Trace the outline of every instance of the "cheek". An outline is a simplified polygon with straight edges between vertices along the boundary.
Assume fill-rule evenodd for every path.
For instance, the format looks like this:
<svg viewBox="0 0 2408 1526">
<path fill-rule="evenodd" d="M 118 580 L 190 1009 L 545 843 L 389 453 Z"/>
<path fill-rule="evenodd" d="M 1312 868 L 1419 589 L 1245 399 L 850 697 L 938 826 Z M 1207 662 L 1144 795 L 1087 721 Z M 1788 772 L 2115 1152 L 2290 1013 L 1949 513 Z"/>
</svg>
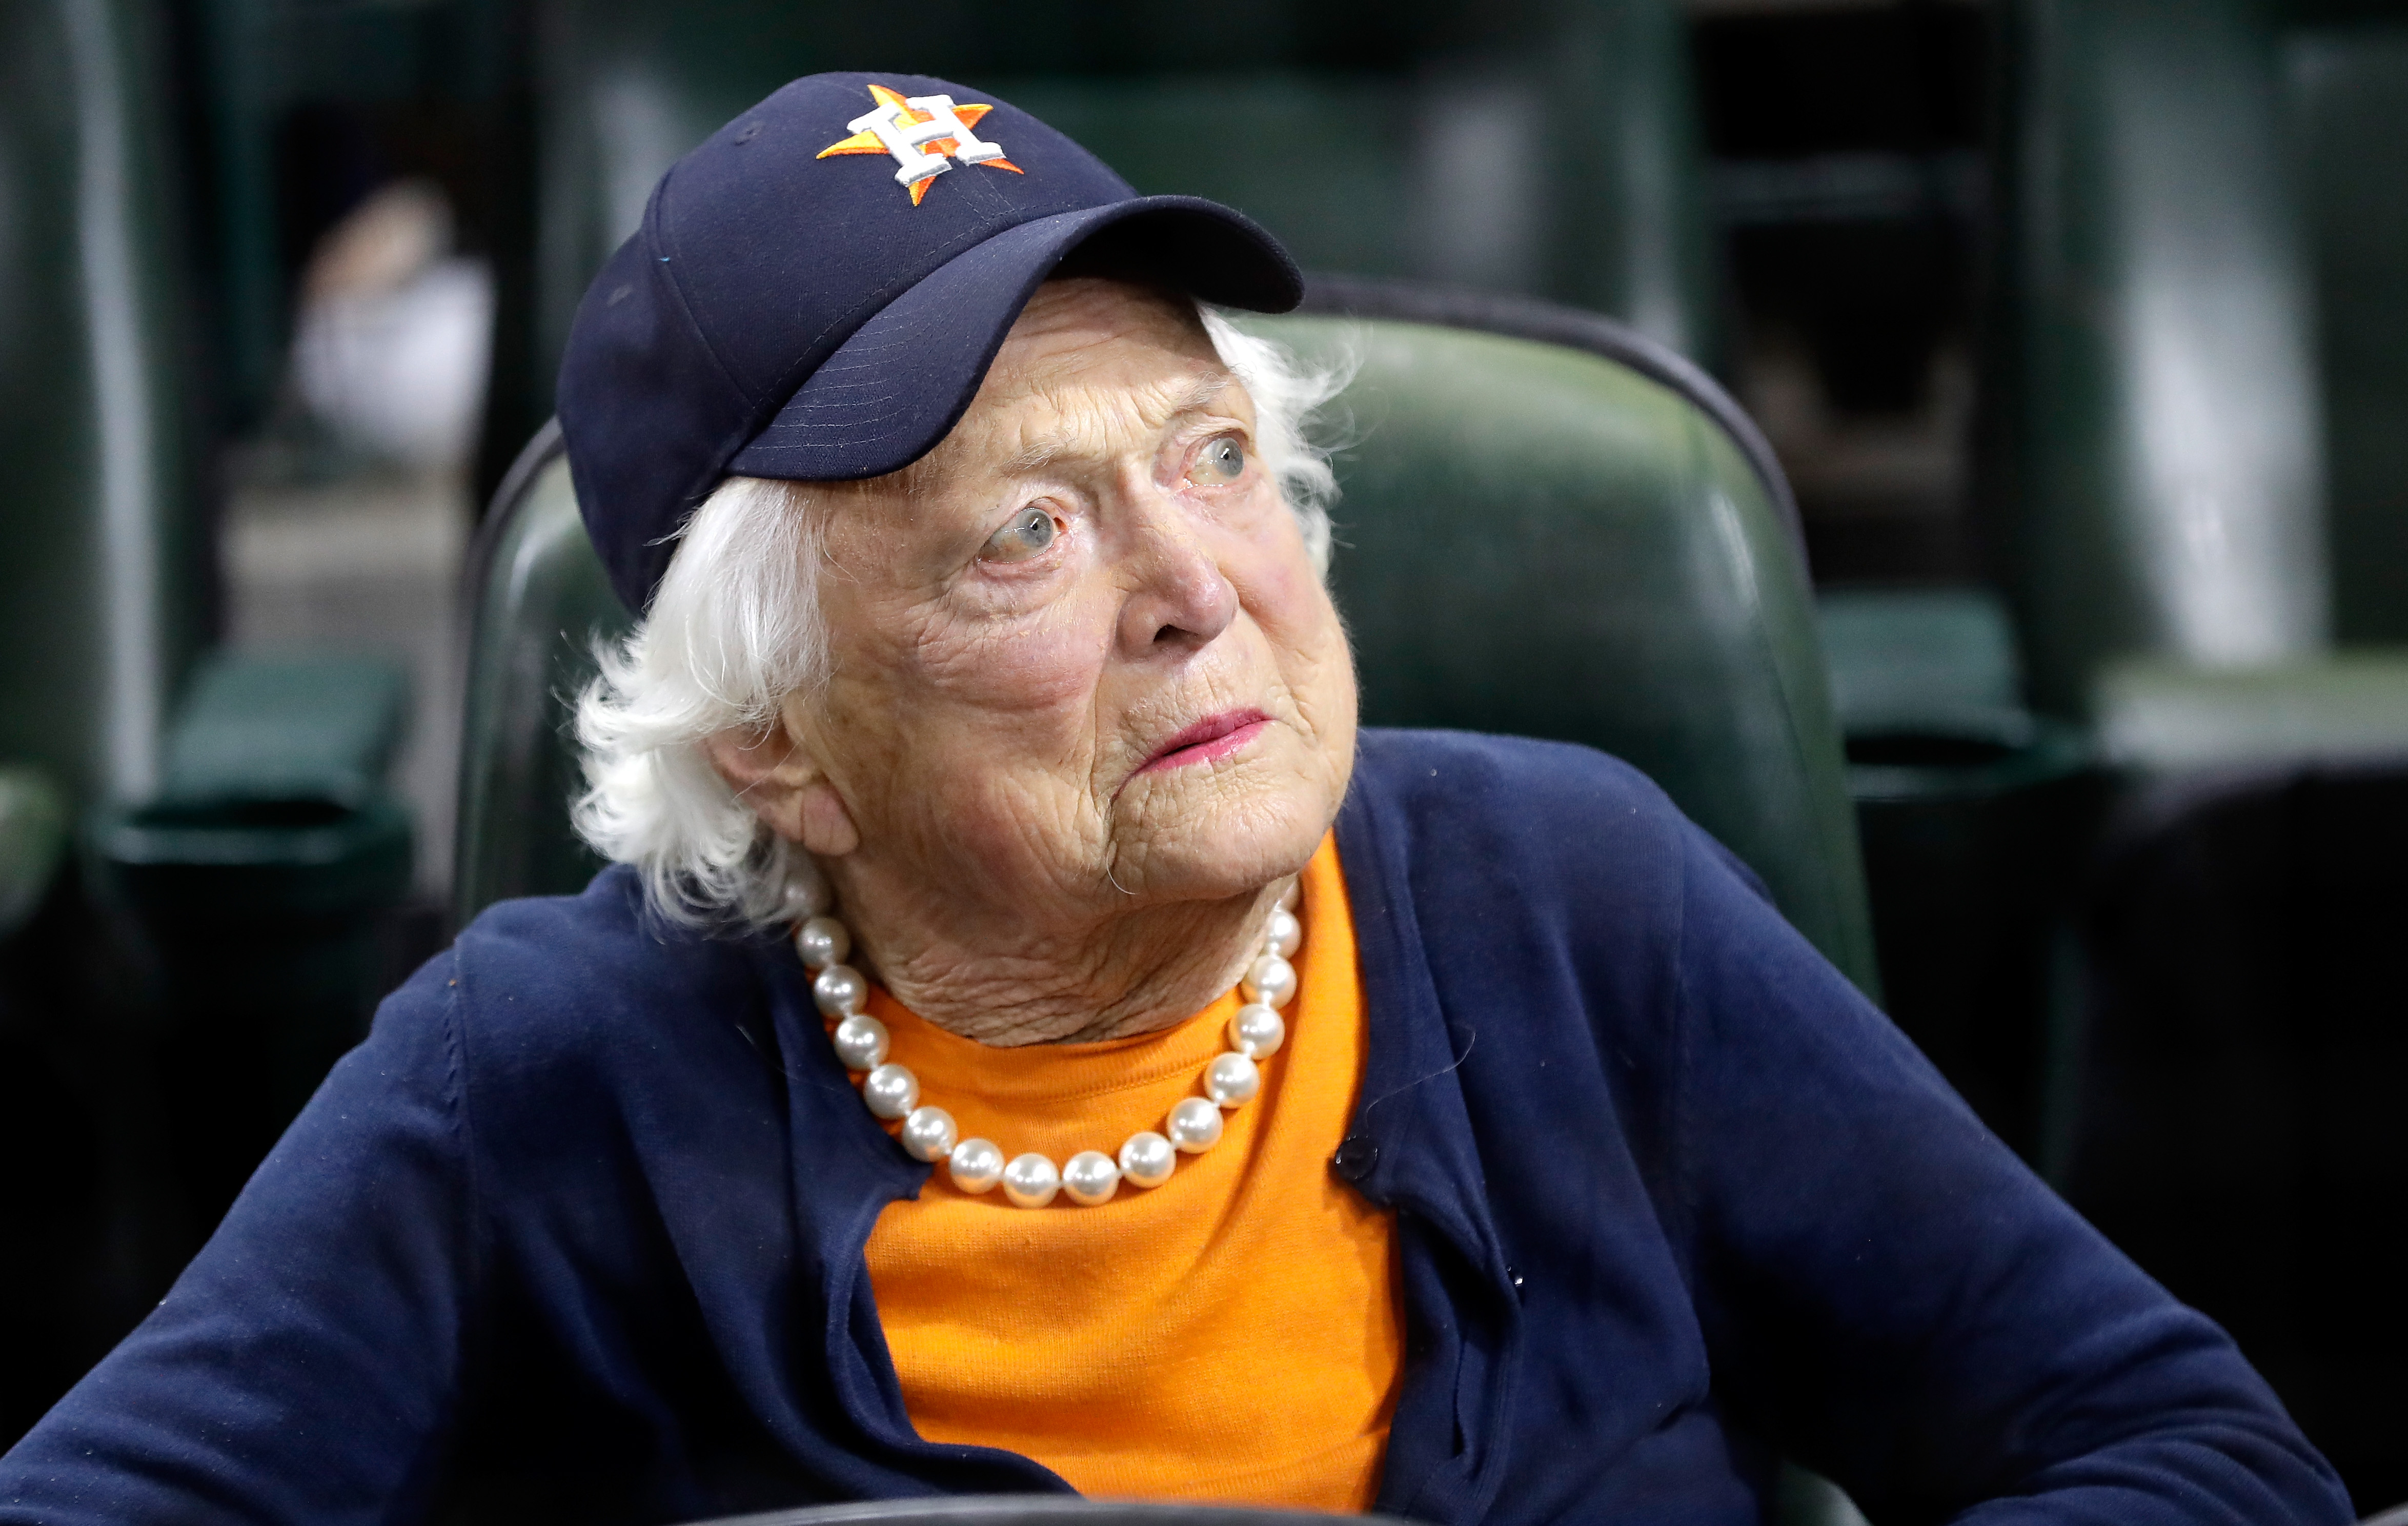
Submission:
<svg viewBox="0 0 2408 1526">
<path fill-rule="evenodd" d="M 1013 771 L 1013 763 L 1032 755 L 1056 760 L 1090 708 L 1103 649 L 1092 623 L 1076 607 L 1052 607 L 1013 617 L 969 613 L 915 602 L 859 599 L 830 609 L 838 632 L 834 679 L 819 710 L 825 756 L 860 805 L 897 793 L 953 792 L 963 775 Z"/>
<path fill-rule="evenodd" d="M 1256 619 L 1286 647 L 1308 642 L 1326 601 L 1310 565 L 1301 555 L 1270 559 L 1254 578 Z"/>
<path fill-rule="evenodd" d="M 1306 553 L 1300 531 L 1283 506 L 1276 509 L 1278 522 L 1268 522 L 1258 534 L 1249 538 L 1248 553 L 1242 564 L 1229 569 L 1241 601 L 1278 651 L 1317 661 L 1326 658 L 1333 647 L 1342 649 L 1342 630 L 1326 588 Z"/>
<path fill-rule="evenodd" d="M 1070 599 L 1026 617 L 1002 622 L 940 620 L 930 625 L 915 644 L 908 664 L 924 699 L 953 714 L 955 724 L 964 709 L 1010 726 L 1054 716 L 1086 713 L 1109 647 L 1110 620 L 1098 621 L 1083 601 Z"/>
<path fill-rule="evenodd" d="M 999 865 L 1061 858 L 1065 842 L 1081 840 L 1093 811 L 1087 790 L 1095 744 L 1093 716 L 1104 646 L 1079 609 L 1054 608 L 1008 620 L 939 615 L 903 620 L 896 638 L 865 663 L 843 706 L 850 719 L 875 722 L 846 733 L 845 792 L 867 839 L 904 853 L 955 865 Z"/>
<path fill-rule="evenodd" d="M 910 746 L 889 777 L 890 804 L 928 834 L 928 853 L 958 867 L 997 877 L 982 888 L 989 894 L 1010 891 L 1008 866 L 1077 862 L 1088 849 L 1097 826 L 1092 792 L 1096 692 L 1108 649 L 1089 609 L 1055 607 L 1003 626 L 934 632 L 917 652 L 918 692 L 907 700 Z"/>
</svg>

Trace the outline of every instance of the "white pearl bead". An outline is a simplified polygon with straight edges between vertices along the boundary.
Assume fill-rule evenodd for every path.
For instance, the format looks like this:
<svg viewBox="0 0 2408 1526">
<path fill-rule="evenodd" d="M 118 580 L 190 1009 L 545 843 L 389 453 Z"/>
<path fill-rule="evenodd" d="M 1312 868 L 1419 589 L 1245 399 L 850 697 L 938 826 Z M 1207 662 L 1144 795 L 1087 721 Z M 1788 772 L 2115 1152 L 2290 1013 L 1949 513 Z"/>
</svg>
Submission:
<svg viewBox="0 0 2408 1526">
<path fill-rule="evenodd" d="M 824 914 L 832 905 L 833 896 L 824 876 L 815 862 L 805 856 L 797 855 L 790 863 L 788 877 L 781 891 L 785 919 L 798 920 Z"/>
<path fill-rule="evenodd" d="M 1118 1162 L 1123 1178 L 1132 1185 L 1141 1188 L 1154 1188 L 1168 1180 L 1176 1166 L 1178 1150 L 1163 1134 L 1151 1131 L 1142 1131 L 1130 1136 L 1119 1150 Z"/>
<path fill-rule="evenodd" d="M 871 1070 L 864 1084 L 863 1096 L 870 1111 L 880 1119 L 894 1120 L 904 1118 L 917 1105 L 919 1084 L 913 1073 L 899 1063 L 886 1062 Z"/>
<path fill-rule="evenodd" d="M 1026 1208 L 1041 1208 L 1053 1200 L 1062 1185 L 1060 1174 L 1051 1159 L 1031 1151 L 1017 1157 L 1003 1168 L 1002 1181 L 1005 1197 L 1016 1206 Z"/>
<path fill-rule="evenodd" d="M 1294 968 L 1286 959 L 1275 953 L 1266 953 L 1255 961 L 1241 979 L 1241 989 L 1249 1002 L 1260 1003 L 1276 1008 L 1286 1005 L 1295 995 L 1297 981 Z"/>
<path fill-rule="evenodd" d="M 899 1139 L 908 1153 L 917 1160 L 928 1162 L 949 1155 L 955 1147 L 958 1133 L 956 1121 L 947 1110 L 934 1105 L 924 1105 L 914 1108 L 904 1122 Z"/>
<path fill-rule="evenodd" d="M 1259 1004 L 1250 1004 L 1240 1008 L 1230 1020 L 1227 1030 L 1230 1047 L 1238 1052 L 1256 1061 L 1277 1052 L 1283 1044 L 1286 1030 L 1284 1020 L 1274 1008 Z"/>
<path fill-rule="evenodd" d="M 1280 909 L 1293 911 L 1300 901 L 1300 877 L 1291 879 L 1281 894 L 1278 904 Z"/>
<path fill-rule="evenodd" d="M 848 964 L 833 963 L 821 970 L 813 981 L 813 1000 L 819 1010 L 826 1017 L 842 1018 L 860 1011 L 867 1000 L 868 989 L 866 977 Z"/>
<path fill-rule="evenodd" d="M 951 1178 L 956 1188 L 968 1193 L 979 1194 L 993 1190 L 1002 1178 L 1006 1162 L 998 1146 L 981 1136 L 957 1142 L 951 1152 L 948 1162 Z"/>
<path fill-rule="evenodd" d="M 1203 1083 L 1207 1096 L 1222 1109 L 1233 1109 L 1252 1099 L 1259 1090 L 1260 1073 L 1254 1061 L 1243 1054 L 1226 1051 L 1214 1059 L 1207 1068 Z"/>
<path fill-rule="evenodd" d="M 1086 1150 L 1074 1155 L 1063 1167 L 1060 1178 L 1061 1188 L 1073 1202 L 1085 1206 L 1097 1205 L 1110 1200 L 1114 1195 L 1123 1175 L 1112 1159 L 1099 1151 Z"/>
<path fill-rule="evenodd" d="M 838 1058 L 851 1071 L 873 1071 L 885 1062 L 890 1048 L 890 1034 L 881 1020 L 856 1012 L 839 1023 L 833 1032 L 832 1040 Z"/>
<path fill-rule="evenodd" d="M 1302 940 L 1301 924 L 1292 912 L 1283 907 L 1275 910 L 1268 920 L 1266 942 L 1268 951 L 1292 959 L 1300 948 Z"/>
<path fill-rule="evenodd" d="M 816 971 L 841 962 L 851 950 L 850 934 L 841 922 L 831 917 L 821 915 L 809 919 L 796 930 L 794 940 L 798 954 L 807 968 Z"/>
<path fill-rule="evenodd" d="M 1182 1100 L 1172 1108 L 1167 1121 L 1166 1134 L 1179 1150 L 1188 1153 L 1201 1153 L 1218 1143 L 1225 1132 L 1221 1110 L 1212 1102 L 1201 1097 L 1191 1097 Z"/>
</svg>

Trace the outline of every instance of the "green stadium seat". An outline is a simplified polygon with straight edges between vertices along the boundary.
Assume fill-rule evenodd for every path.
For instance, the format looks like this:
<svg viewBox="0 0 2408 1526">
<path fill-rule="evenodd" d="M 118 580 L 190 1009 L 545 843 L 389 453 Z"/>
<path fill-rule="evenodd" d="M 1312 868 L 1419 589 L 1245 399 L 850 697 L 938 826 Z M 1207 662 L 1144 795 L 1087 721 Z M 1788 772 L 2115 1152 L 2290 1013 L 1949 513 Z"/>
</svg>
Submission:
<svg viewBox="0 0 2408 1526">
<path fill-rule="evenodd" d="M 2397 764 L 2408 750 L 2408 664 L 2388 653 L 2343 651 L 2329 657 L 2240 669 L 2216 669 L 2162 660 L 2130 659 L 2110 665 L 2099 678 L 2100 746 L 2106 758 L 2137 775 L 2162 779 L 2190 774 L 2279 773 L 2305 767 Z"/>
<path fill-rule="evenodd" d="M 2390 170 L 2408 160 L 2408 119 L 2392 82 L 2408 82 L 2408 25 L 2339 24 L 2283 34 L 2278 12 L 2244 0 L 2026 0 L 2010 11 L 2011 120 L 1997 441 L 2011 577 L 2035 705 L 2050 713 L 2096 719 L 2113 736 L 2151 734 L 2121 707 L 2159 708 L 2156 685 L 2190 686 L 2189 672 L 2258 671 L 2245 690 L 2267 698 L 2322 661 L 2333 646 L 2408 637 L 2399 409 L 2407 397 L 2408 223 Z M 2218 760 L 2200 734 L 2180 758 L 2127 748 L 2117 761 L 2150 773 L 2249 761 L 2245 732 L 2286 726 L 2304 755 L 2320 752 L 2315 705 L 2230 733 L 2241 754 Z M 2383 662 L 2408 689 L 2408 653 L 2363 652 L 2347 681 L 2370 694 Z M 2368 716 L 2335 744 L 2363 753 Z M 2399 728 L 2390 750 L 2408 758 L 2408 728 Z"/>
<path fill-rule="evenodd" d="M 206 631 L 208 555 L 187 424 L 182 267 L 164 149 L 165 88 L 157 8 L 116 0 L 0 7 L 0 439 L 9 549 L 0 574 L 0 1235 L 8 1246 L 0 1293 L 0 1447 L 15 1437 L 165 1289 L 149 1224 L 133 1222 L 122 1195 L 100 1197 L 140 1165 L 128 1140 L 144 1120 L 124 1105 L 145 1069 L 119 995 L 129 963 L 105 938 L 75 878 L 74 825 L 95 801 L 150 792 L 175 690 Z"/>
<path fill-rule="evenodd" d="M 98 0 L 75 7 L 9 7 L 0 24 L 0 451 L 10 464 L 7 503 L 11 541 L 0 602 L 0 646 L 12 653 L 0 708 L 0 761 L 39 766 L 75 809 L 108 795 L 142 795 L 155 782 L 159 739 L 178 683 L 205 633 L 208 557 L 185 403 L 182 264 L 165 178 L 161 79 L 150 8 Z"/>
<path fill-rule="evenodd" d="M 2011 617 L 2000 600 L 1985 588 L 1945 588 L 1828 590 L 1817 598 L 1823 638 L 1832 676 L 1834 707 L 1843 730 L 1852 734 L 1928 727 L 1937 720 L 1961 717 L 1978 721 L 2021 708 L 2023 685 Z"/>
<path fill-rule="evenodd" d="M 56 787 L 36 768 L 0 765 L 0 943 L 22 927 L 38 909 L 64 857 L 68 827 L 67 813 Z"/>
<path fill-rule="evenodd" d="M 384 782 L 407 703 L 403 674 L 380 658 L 213 654 L 203 660 L 182 697 L 165 740 L 164 777 L 150 799 L 96 806 L 86 829 L 93 890 L 137 933 L 150 977 L 160 1066 L 176 1079 L 159 1111 L 173 1141 L 172 1181 L 196 1228 L 211 1226 L 336 1061 L 362 1039 L 388 980 L 387 921 L 410 887 L 414 821 Z"/>
<path fill-rule="evenodd" d="M 2087 720 L 2122 783 L 2084 915 L 2087 1073 L 2067 1182 L 2071 1197 L 2156 1276 L 2227 1325 L 2369 1509 L 2408 1496 L 2408 1332 L 2390 1273 L 2408 1250 L 2408 1144 L 2366 1124 L 2408 1080 L 2408 1035 L 2397 1023 L 2389 939 L 2408 910 L 2394 867 L 2408 840 L 2408 593 L 2401 482 L 2408 234 L 2397 183 L 2408 157 L 2408 17 L 2386 0 L 2020 0 L 2011 7 L 2001 366 L 1995 470 L 2035 703 Z"/>
<path fill-rule="evenodd" d="M 2329 629 L 2310 273 L 2283 154 L 2273 36 L 2249 0 L 2026 0 L 2012 8 L 2009 196 L 2001 238 L 2004 470 L 2013 577 L 2036 705 L 2056 714 L 2086 715 L 2098 672 L 2117 656 L 2142 653 L 2224 666 L 2282 661 L 2319 651 Z"/>
<path fill-rule="evenodd" d="M 46 1096 L 17 1092 L 30 1073 L 1 1074 L 0 1111 L 78 1117 L 107 1159 L 77 1209 L 118 1237 L 107 1259 L 28 1234 L 25 1271 L 66 1283 L 0 1313 L 93 1337 L 111 1303 L 129 1319 L 148 1306 L 337 1053 L 358 1039 L 385 976 L 375 920 L 407 888 L 411 822 L 379 789 L 400 693 L 372 670 L 203 655 L 215 582 L 190 319 L 163 12 L 120 0 L 0 10 L 0 451 L 6 451 L 10 555 L 0 570 L 0 640 L 12 655 L 0 684 L 0 931 L 13 931 L 0 1026 L 70 1079 Z M 10 1157 L 0 1188 L 14 1190 L 22 1174 L 70 1179 L 78 1163 Z M 71 1376 L 43 1363 L 31 1396 L 0 1373 L 0 1417 Z M 206 1156 L 220 1179 L 194 1198 L 177 1176 Z M 363 871 L 338 889 L 327 871 Z"/>
<path fill-rule="evenodd" d="M 2283 36 L 2286 96 L 2297 151 L 2315 292 L 2323 399 L 2334 632 L 2340 642 L 2408 644 L 2408 6 L 2358 7 L 2376 13 L 2346 22 L 2292 27 Z"/>
<path fill-rule="evenodd" d="M 2047 1176 L 2062 1177 L 2079 1083 L 2079 1005 L 2064 970 L 2081 870 L 2090 851 L 2105 794 L 2088 737 L 2079 726 L 2028 711 L 2015 635 L 2004 602 L 1985 588 L 1827 590 L 1818 601 L 1863 850 L 1884 989 L 1893 1020 L 1922 1048 L 1990 1127 Z"/>
</svg>

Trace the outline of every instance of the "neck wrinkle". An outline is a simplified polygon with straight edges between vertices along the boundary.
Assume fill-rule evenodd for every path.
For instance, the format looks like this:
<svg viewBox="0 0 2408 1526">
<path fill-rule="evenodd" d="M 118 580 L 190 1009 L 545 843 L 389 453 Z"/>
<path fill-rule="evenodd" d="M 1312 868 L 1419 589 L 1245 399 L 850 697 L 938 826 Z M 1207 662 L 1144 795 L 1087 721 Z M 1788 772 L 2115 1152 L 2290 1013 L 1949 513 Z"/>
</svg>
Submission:
<svg viewBox="0 0 2408 1526">
<path fill-rule="evenodd" d="M 976 947 L 971 939 L 929 929 L 902 950 L 894 930 L 857 924 L 840 903 L 835 913 L 854 935 L 853 963 L 899 1005 L 945 1033 L 997 1048 L 1101 1042 L 1158 1033 L 1188 1020 L 1232 990 L 1259 949 L 1268 920 L 1290 877 L 1283 877 L 1251 894 L 1224 901 L 1140 907 L 1104 921 L 1078 938 L 1012 949 Z"/>
</svg>

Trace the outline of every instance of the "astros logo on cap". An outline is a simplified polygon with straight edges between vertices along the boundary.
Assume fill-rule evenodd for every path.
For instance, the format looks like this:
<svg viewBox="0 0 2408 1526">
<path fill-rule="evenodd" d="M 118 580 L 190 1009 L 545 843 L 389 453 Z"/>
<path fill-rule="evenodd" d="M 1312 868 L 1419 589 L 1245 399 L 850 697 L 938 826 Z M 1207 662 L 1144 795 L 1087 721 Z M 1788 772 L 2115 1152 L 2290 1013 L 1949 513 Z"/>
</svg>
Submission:
<svg viewBox="0 0 2408 1526">
<path fill-rule="evenodd" d="M 824 149 L 817 158 L 843 155 L 888 153 L 900 164 L 894 178 L 909 191 L 914 207 L 920 204 L 933 178 L 953 167 L 948 158 L 1018 174 L 1025 173 L 1004 157 L 1001 146 L 979 138 L 971 129 L 994 107 L 985 104 L 955 105 L 949 95 L 938 94 L 907 98 L 883 86 L 867 85 L 879 107 L 847 123 L 853 135 Z"/>
</svg>

